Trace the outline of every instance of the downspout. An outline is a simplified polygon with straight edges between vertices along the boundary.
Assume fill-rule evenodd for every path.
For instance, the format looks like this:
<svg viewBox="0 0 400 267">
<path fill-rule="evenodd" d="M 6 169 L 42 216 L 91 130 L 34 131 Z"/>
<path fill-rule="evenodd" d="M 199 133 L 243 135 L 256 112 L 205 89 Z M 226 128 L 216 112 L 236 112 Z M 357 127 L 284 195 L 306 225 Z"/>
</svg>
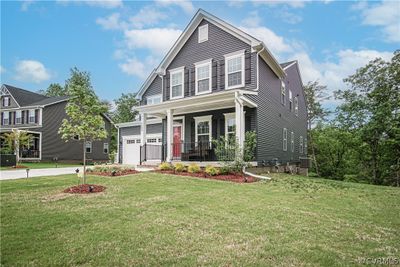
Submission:
<svg viewBox="0 0 400 267">
<path fill-rule="evenodd" d="M 162 97 L 161 102 L 165 102 L 163 101 L 164 95 L 164 81 L 163 76 L 159 74 L 160 79 L 161 77 L 162 82 L 161 86 L 162 92 Z"/>
</svg>

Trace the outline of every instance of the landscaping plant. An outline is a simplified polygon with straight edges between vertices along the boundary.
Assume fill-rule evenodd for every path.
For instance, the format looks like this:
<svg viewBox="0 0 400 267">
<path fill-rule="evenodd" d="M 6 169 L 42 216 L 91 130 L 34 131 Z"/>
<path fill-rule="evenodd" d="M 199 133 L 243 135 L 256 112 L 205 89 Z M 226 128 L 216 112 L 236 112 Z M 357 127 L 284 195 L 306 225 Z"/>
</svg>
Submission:
<svg viewBox="0 0 400 267">
<path fill-rule="evenodd" d="M 185 164 L 180 163 L 176 163 L 174 166 L 175 171 L 178 172 L 184 172 L 186 169 L 184 165 Z"/>
<path fill-rule="evenodd" d="M 200 166 L 198 164 L 194 163 L 193 163 L 189 165 L 188 170 L 189 173 L 199 173 L 201 170 Z"/>
<path fill-rule="evenodd" d="M 214 176 L 219 174 L 219 170 L 216 167 L 209 165 L 207 167 L 206 165 L 205 172 L 206 174 L 210 176 Z"/>
<path fill-rule="evenodd" d="M 159 165 L 159 169 L 162 171 L 166 171 L 174 169 L 173 168 L 170 163 L 164 162 Z"/>
</svg>

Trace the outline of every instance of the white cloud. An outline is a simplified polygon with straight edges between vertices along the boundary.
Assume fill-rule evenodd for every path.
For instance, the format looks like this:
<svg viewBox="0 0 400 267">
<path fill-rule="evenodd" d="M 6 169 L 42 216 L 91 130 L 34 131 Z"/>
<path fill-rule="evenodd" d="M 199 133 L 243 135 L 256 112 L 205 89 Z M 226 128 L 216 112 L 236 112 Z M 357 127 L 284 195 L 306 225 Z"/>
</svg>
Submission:
<svg viewBox="0 0 400 267">
<path fill-rule="evenodd" d="M 253 0 L 253 3 L 256 5 L 265 5 L 274 6 L 281 5 L 285 5 L 289 6 L 293 8 L 302 8 L 305 6 L 306 2 L 308 2 L 311 0 Z"/>
<path fill-rule="evenodd" d="M 361 15 L 363 19 L 362 23 L 365 25 L 378 26 L 382 27 L 382 29 L 386 42 L 400 42 L 400 18 L 399 20 L 400 2 L 398 1 L 382 1 L 381 3 L 371 6 L 369 6 L 365 1 L 357 5 L 353 5 L 352 10 L 361 10 Z"/>
<path fill-rule="evenodd" d="M 6 69 L 4 67 L 0 65 L 0 74 L 6 72 Z"/>
<path fill-rule="evenodd" d="M 124 29 L 125 25 L 125 23 L 120 21 L 120 14 L 118 13 L 114 13 L 104 18 L 98 18 L 96 19 L 96 23 L 102 26 L 104 29 L 109 30 L 117 30 Z"/>
<path fill-rule="evenodd" d="M 27 11 L 29 8 L 34 2 L 33 0 L 24 0 L 23 2 L 22 0 L 21 9 L 23 11 Z"/>
<path fill-rule="evenodd" d="M 123 6 L 123 4 L 122 0 L 88 0 L 84 1 L 76 0 L 57 0 L 57 3 L 64 4 L 74 3 L 75 4 L 85 4 L 91 6 L 105 8 L 109 9 L 121 7 Z"/>
<path fill-rule="evenodd" d="M 17 62 L 15 70 L 16 72 L 15 79 L 20 81 L 31 82 L 39 83 L 50 79 L 52 77 L 51 76 L 49 72 L 41 62 L 33 60 L 21 60 Z"/>
<path fill-rule="evenodd" d="M 136 14 L 136 15 L 130 18 L 129 19 L 130 24 L 131 23 L 133 27 L 138 28 L 142 28 L 147 25 L 153 25 L 159 22 L 159 21 L 167 18 L 166 14 L 158 10 L 152 6 L 147 6 L 143 8 Z"/>
<path fill-rule="evenodd" d="M 179 6 L 184 12 L 188 14 L 192 14 L 193 13 L 195 9 L 191 1 L 187 0 L 156 0 L 156 4 L 157 3 L 162 6 L 166 6 L 175 5 Z"/>
<path fill-rule="evenodd" d="M 248 27 L 252 28 L 257 27 L 261 24 L 262 20 L 260 16 L 259 16 L 257 11 L 254 11 L 250 12 L 248 17 L 242 20 L 241 23 L 244 27 Z"/>
<path fill-rule="evenodd" d="M 282 20 L 283 21 L 289 24 L 295 24 L 299 23 L 303 20 L 301 16 L 298 15 L 293 13 L 286 10 L 279 10 L 276 12 L 274 12 L 275 16 Z"/>
<path fill-rule="evenodd" d="M 170 49 L 182 32 L 183 31 L 175 29 L 167 28 L 150 28 L 148 29 L 138 29 L 128 30 L 124 31 L 124 33 L 126 44 L 129 49 L 134 49 L 138 48 L 150 50 L 152 54 L 163 55 Z"/>
<path fill-rule="evenodd" d="M 144 61 L 136 58 L 132 58 L 127 60 L 123 63 L 119 64 L 120 69 L 125 73 L 129 75 L 136 76 L 142 79 L 144 79 L 150 74 L 151 70 L 155 68 L 157 60 L 155 58 L 151 57 L 147 57 Z"/>
</svg>

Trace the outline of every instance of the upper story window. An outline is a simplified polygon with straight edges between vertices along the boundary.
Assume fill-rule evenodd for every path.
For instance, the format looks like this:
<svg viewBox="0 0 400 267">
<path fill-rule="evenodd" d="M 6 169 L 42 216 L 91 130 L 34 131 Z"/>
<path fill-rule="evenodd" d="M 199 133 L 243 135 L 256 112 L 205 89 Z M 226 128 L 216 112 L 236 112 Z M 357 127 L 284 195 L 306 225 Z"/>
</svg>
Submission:
<svg viewBox="0 0 400 267">
<path fill-rule="evenodd" d="M 283 141 L 283 151 L 287 151 L 287 129 L 285 128 L 283 128 L 283 139 L 282 137 Z"/>
<path fill-rule="evenodd" d="M 291 132 L 291 152 L 294 152 L 294 132 Z"/>
<path fill-rule="evenodd" d="M 10 97 L 6 96 L 4 96 L 3 99 L 3 106 L 6 107 L 10 106 Z"/>
<path fill-rule="evenodd" d="M 30 109 L 29 112 L 29 123 L 35 123 L 35 111 L 34 109 Z"/>
<path fill-rule="evenodd" d="M 229 114 L 224 114 L 225 116 L 225 138 L 230 141 L 231 139 L 235 140 L 236 136 L 235 132 L 236 128 L 236 126 L 235 113 L 227 113 Z"/>
<path fill-rule="evenodd" d="M 184 67 L 181 67 L 181 68 L 170 70 L 170 76 L 171 74 L 170 81 L 170 89 L 171 87 L 170 94 L 170 99 L 174 99 L 181 98 L 184 96 Z"/>
<path fill-rule="evenodd" d="M 92 153 L 92 142 L 90 141 L 86 141 L 85 145 L 86 153 Z"/>
<path fill-rule="evenodd" d="M 298 97 L 295 97 L 294 100 L 294 105 L 295 115 L 298 116 Z"/>
<path fill-rule="evenodd" d="M 147 105 L 151 105 L 158 104 L 162 102 L 162 95 L 160 94 L 158 95 L 156 95 L 147 97 Z"/>
<path fill-rule="evenodd" d="M 15 120 L 16 124 L 21 124 L 22 122 L 22 111 L 18 110 L 16 112 L 16 116 Z"/>
<path fill-rule="evenodd" d="M 289 108 L 291 112 L 293 109 L 293 103 L 292 92 L 289 88 Z"/>
<path fill-rule="evenodd" d="M 204 42 L 208 40 L 208 24 L 201 26 L 198 28 L 198 43 L 200 43 Z"/>
<path fill-rule="evenodd" d="M 303 154 L 303 138 L 304 137 L 300 136 L 299 149 L 299 153 L 302 154 Z"/>
<path fill-rule="evenodd" d="M 212 59 L 205 61 L 197 63 L 195 63 L 196 80 L 196 84 L 195 86 L 196 90 L 196 94 L 202 94 L 206 93 L 211 92 L 211 75 Z"/>
<path fill-rule="evenodd" d="M 3 115 L 3 125 L 9 125 L 10 119 L 9 121 L 10 116 L 10 112 L 4 112 Z"/>
<path fill-rule="evenodd" d="M 244 86 L 244 81 L 245 79 L 244 74 L 245 65 L 244 50 L 237 52 L 226 55 L 225 56 L 225 81 L 226 89 L 230 89 L 242 87 Z"/>
<path fill-rule="evenodd" d="M 286 91 L 285 84 L 282 80 L 281 83 L 281 104 L 284 105 L 286 104 Z"/>
</svg>

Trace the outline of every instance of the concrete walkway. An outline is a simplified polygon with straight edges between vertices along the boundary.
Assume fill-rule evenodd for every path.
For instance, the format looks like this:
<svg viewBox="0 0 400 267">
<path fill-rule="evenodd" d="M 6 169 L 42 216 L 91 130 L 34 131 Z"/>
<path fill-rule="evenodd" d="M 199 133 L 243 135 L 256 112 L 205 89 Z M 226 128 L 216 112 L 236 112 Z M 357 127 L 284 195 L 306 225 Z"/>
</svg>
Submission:
<svg viewBox="0 0 400 267">
<path fill-rule="evenodd" d="M 35 169 L 30 169 L 29 174 L 29 178 L 33 177 L 48 176 L 62 175 L 69 174 L 76 174 L 75 169 L 79 168 L 81 173 L 83 171 L 83 167 L 65 167 L 61 168 L 57 168 Z M 26 169 L 16 169 L 18 170 L 14 170 L 0 171 L 0 180 L 5 180 L 27 178 Z"/>
</svg>

